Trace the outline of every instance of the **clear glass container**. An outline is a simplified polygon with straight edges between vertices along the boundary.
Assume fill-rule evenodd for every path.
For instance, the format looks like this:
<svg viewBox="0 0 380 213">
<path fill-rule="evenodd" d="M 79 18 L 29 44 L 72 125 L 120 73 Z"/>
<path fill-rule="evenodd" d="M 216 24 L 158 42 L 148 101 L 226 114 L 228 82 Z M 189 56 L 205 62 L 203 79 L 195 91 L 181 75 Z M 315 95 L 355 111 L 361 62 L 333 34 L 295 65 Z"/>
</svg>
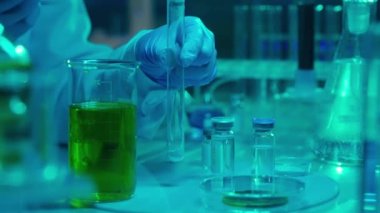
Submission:
<svg viewBox="0 0 380 213">
<path fill-rule="evenodd" d="M 313 179 L 307 180 L 284 177 L 275 177 L 274 181 L 277 189 L 272 193 L 269 194 L 262 191 L 255 190 L 250 184 L 258 178 L 251 176 L 238 175 L 240 176 L 216 177 L 208 178 L 203 180 L 200 185 L 200 190 L 201 202 L 204 212 L 277 212 L 301 211 L 312 203 L 323 203 L 326 198 L 331 199 L 331 195 L 327 196 L 323 193 L 323 200 L 321 199 L 317 201 L 310 199 L 306 201 L 306 196 L 311 197 L 309 195 L 314 192 L 307 190 L 305 182 L 314 184 L 320 182 Z M 329 187 L 333 186 L 334 182 L 323 183 Z M 262 179 L 262 183 L 269 181 L 268 179 Z"/>
<path fill-rule="evenodd" d="M 234 173 L 235 161 L 235 138 L 234 133 L 232 129 L 234 124 L 234 119 L 229 117 L 215 117 L 211 119 L 213 124 L 213 129 L 211 137 L 211 163 L 210 170 L 212 175 L 219 176 L 231 175 Z"/>
<path fill-rule="evenodd" d="M 368 31 L 374 14 L 374 1 L 345 0 L 343 3 L 343 31 L 334 58 L 334 67 L 326 82 L 323 94 L 320 97 L 319 117 L 318 124 L 319 124 L 316 143 L 314 149 L 316 155 L 321 160 L 344 165 L 360 165 L 363 159 L 363 147 L 361 131 L 363 108 L 363 73 L 368 66 L 366 52 L 363 46 Z"/>
<path fill-rule="evenodd" d="M 135 164 L 136 158 L 136 140 L 137 122 L 136 101 L 132 98 L 135 93 L 135 81 L 134 74 L 139 65 L 133 62 L 113 60 L 68 60 L 68 65 L 71 69 L 72 77 L 72 103 L 69 108 L 69 164 L 74 173 L 80 176 L 86 176 L 91 178 L 96 187 L 96 192 L 90 195 L 85 199 L 73 199 L 72 204 L 79 206 L 94 202 L 100 202 L 130 199 L 135 192 L 136 178 Z"/>
<path fill-rule="evenodd" d="M 253 126 L 255 130 L 254 132 L 252 146 L 252 175 L 258 177 L 270 177 L 274 176 L 275 166 L 275 136 L 272 130 L 274 127 L 274 119 L 257 118 L 253 118 Z"/>
</svg>

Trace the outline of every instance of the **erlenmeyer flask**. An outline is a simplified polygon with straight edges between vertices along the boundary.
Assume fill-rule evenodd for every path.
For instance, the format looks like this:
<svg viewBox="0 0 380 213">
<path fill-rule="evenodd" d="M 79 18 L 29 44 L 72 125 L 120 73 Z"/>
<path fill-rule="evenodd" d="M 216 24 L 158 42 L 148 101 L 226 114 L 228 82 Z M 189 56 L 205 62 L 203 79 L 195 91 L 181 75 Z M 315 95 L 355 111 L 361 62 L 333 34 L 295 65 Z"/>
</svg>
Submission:
<svg viewBox="0 0 380 213">
<path fill-rule="evenodd" d="M 374 10 L 375 5 L 374 1 L 358 0 L 345 0 L 343 3 L 343 31 L 334 58 L 334 68 L 327 80 L 321 100 L 319 126 L 315 151 L 318 158 L 322 160 L 339 164 L 361 164 L 363 157 L 363 147 L 361 131 L 362 122 L 363 86 L 363 72 L 368 66 L 363 43 L 369 29 Z"/>
</svg>

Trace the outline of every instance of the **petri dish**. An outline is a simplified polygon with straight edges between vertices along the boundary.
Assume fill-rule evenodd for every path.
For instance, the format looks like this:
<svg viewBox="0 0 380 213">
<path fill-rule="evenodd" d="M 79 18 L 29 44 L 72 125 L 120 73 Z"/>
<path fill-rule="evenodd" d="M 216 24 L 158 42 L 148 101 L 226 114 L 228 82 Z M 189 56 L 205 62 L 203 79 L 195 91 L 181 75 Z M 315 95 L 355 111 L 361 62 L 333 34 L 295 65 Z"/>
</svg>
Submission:
<svg viewBox="0 0 380 213">
<path fill-rule="evenodd" d="M 263 178 L 259 180 L 253 176 L 245 175 L 237 176 L 214 177 L 203 180 L 200 185 L 201 197 L 201 201 L 204 208 L 208 210 L 215 211 L 234 212 L 237 210 L 250 211 L 266 209 L 266 210 L 270 209 L 273 212 L 281 212 L 295 210 L 299 208 L 299 204 L 302 199 L 305 188 L 305 183 L 298 179 L 290 177 L 281 177 Z M 257 187 L 257 180 L 259 182 L 260 187 Z"/>
</svg>

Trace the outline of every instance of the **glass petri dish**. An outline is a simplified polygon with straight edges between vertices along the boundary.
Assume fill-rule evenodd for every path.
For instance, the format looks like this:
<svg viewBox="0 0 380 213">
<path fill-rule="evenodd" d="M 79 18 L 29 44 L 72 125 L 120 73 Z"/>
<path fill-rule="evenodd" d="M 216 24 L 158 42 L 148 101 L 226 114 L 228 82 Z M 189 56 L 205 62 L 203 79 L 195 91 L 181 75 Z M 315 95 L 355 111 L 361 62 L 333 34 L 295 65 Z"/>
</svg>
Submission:
<svg viewBox="0 0 380 213">
<path fill-rule="evenodd" d="M 305 187 L 305 183 L 302 181 L 295 178 L 287 177 L 275 177 L 258 179 L 252 176 L 246 175 L 240 176 L 213 177 L 203 180 L 200 185 L 201 197 L 202 206 L 209 211 L 235 212 L 236 210 L 249 211 L 269 209 L 273 212 L 281 212 L 299 209 Z"/>
</svg>

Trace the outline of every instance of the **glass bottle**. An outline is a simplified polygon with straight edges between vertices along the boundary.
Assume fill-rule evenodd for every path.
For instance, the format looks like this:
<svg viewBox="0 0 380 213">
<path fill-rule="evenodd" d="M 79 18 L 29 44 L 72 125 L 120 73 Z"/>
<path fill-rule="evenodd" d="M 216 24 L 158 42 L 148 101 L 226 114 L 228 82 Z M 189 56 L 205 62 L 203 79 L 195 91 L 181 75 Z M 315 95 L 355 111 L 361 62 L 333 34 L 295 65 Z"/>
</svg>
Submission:
<svg viewBox="0 0 380 213">
<path fill-rule="evenodd" d="M 267 178 L 271 179 L 274 175 L 275 167 L 275 136 L 273 132 L 274 124 L 275 123 L 274 119 L 266 118 L 254 118 L 252 122 L 253 124 L 254 131 L 252 147 L 253 160 L 252 163 L 252 176 L 259 178 Z"/>
<path fill-rule="evenodd" d="M 212 117 L 213 131 L 211 137 L 211 164 L 210 169 L 212 174 L 216 176 L 225 176 L 234 174 L 235 148 L 235 139 L 234 133 L 232 129 L 234 125 L 234 119 L 230 117 Z"/>
<path fill-rule="evenodd" d="M 325 86 L 321 99 L 319 126 L 317 137 L 317 142 L 314 150 L 319 159 L 341 165 L 361 164 L 363 157 L 363 144 L 361 138 L 362 112 L 363 72 L 367 67 L 366 53 L 363 49 L 363 43 L 370 26 L 371 20 L 374 13 L 374 1 L 368 0 L 343 0 L 343 31 L 334 58 L 334 68 L 328 77 Z"/>
</svg>

